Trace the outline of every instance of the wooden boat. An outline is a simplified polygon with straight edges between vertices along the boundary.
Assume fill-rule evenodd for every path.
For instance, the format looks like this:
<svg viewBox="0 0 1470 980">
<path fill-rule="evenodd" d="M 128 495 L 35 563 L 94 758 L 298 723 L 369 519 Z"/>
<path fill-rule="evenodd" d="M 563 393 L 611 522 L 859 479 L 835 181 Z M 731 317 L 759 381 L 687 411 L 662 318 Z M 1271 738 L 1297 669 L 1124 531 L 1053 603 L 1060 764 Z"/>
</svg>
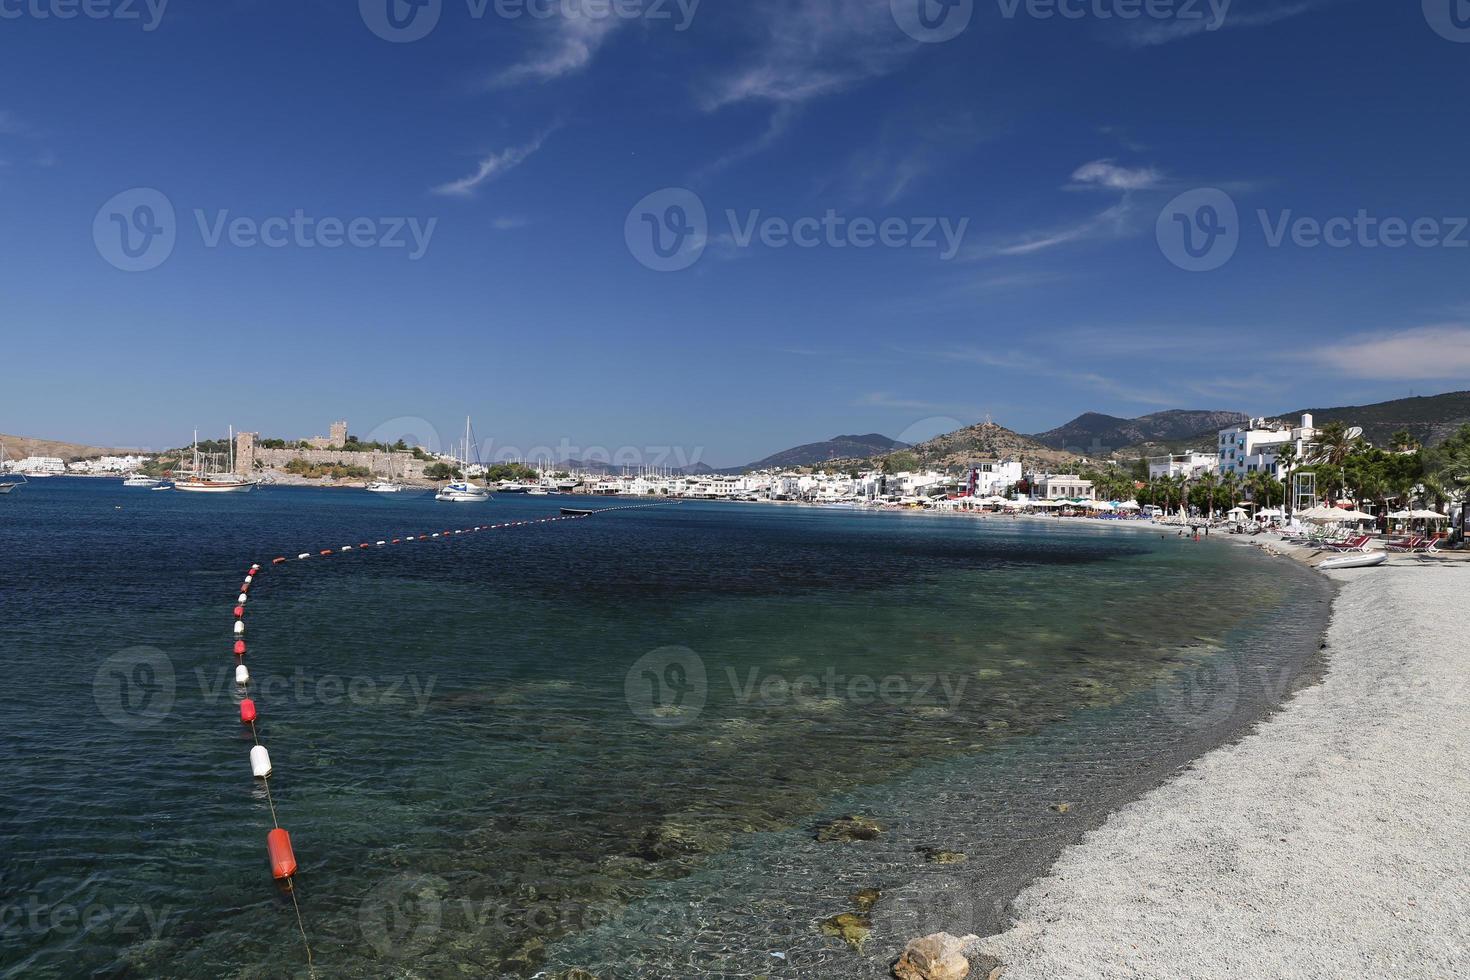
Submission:
<svg viewBox="0 0 1470 980">
<path fill-rule="evenodd" d="M 1345 555 L 1327 560 L 1316 567 L 1325 570 L 1335 570 L 1376 567 L 1385 564 L 1389 559 L 1389 555 L 1385 552 L 1359 552 Z"/>
</svg>

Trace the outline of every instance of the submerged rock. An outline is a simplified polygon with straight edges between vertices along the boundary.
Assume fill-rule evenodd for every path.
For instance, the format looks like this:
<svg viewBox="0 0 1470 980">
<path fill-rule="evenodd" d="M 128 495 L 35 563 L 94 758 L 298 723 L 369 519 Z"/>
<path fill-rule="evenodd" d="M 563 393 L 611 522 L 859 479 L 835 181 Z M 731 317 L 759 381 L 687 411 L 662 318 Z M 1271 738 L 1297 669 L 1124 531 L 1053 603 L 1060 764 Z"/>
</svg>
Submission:
<svg viewBox="0 0 1470 980">
<path fill-rule="evenodd" d="M 850 897 L 858 911 L 865 914 L 871 912 L 883 894 L 879 888 L 865 888 L 853 893 Z"/>
<path fill-rule="evenodd" d="M 932 847 L 922 846 L 914 849 L 918 852 L 923 854 L 929 863 L 946 865 L 966 862 L 967 857 L 963 852 L 953 851 Z"/>
<path fill-rule="evenodd" d="M 1059 803 L 1051 805 L 1050 809 L 1059 814 L 1065 814 L 1069 813 L 1073 805 L 1070 803 Z"/>
<path fill-rule="evenodd" d="M 885 829 L 878 822 L 866 817 L 849 815 L 818 825 L 815 835 L 816 840 L 823 843 L 841 842 L 846 843 L 875 840 Z"/>
<path fill-rule="evenodd" d="M 872 922 L 865 914 L 848 912 L 823 920 L 820 927 L 823 934 L 842 938 L 854 951 L 861 952 L 863 944 L 872 933 Z"/>
<path fill-rule="evenodd" d="M 899 980 L 964 980 L 969 976 L 971 964 L 964 952 L 967 941 L 945 933 L 939 933 L 910 941 L 892 969 L 893 975 Z"/>
</svg>

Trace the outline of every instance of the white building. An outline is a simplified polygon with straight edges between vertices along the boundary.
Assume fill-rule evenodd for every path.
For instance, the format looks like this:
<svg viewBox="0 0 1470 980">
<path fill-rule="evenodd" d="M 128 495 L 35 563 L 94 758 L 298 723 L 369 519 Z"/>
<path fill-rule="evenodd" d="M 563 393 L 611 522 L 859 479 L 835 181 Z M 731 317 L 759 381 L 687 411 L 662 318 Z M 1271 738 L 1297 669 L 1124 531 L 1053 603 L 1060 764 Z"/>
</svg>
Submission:
<svg viewBox="0 0 1470 980">
<path fill-rule="evenodd" d="M 26 474 L 63 475 L 66 471 L 66 466 L 62 459 L 53 457 L 36 457 L 32 456 L 15 462 L 11 466 L 11 470 Z"/>
<path fill-rule="evenodd" d="M 976 462 L 971 468 L 975 477 L 974 496 L 981 497 L 1003 495 L 1023 479 L 1022 464 L 1014 459 Z"/>
<path fill-rule="evenodd" d="M 1076 475 L 1046 475 L 1039 478 L 1034 496 L 1043 499 L 1055 500 L 1060 499 L 1095 499 L 1095 488 L 1093 483 Z"/>
<path fill-rule="evenodd" d="M 1221 476 L 1232 472 L 1242 479 L 1251 472 L 1267 472 L 1279 478 L 1283 476 L 1278 459 L 1283 446 L 1294 445 L 1299 460 L 1306 457 L 1317 435 L 1312 415 L 1302 415 L 1301 425 L 1294 427 L 1268 425 L 1265 419 L 1253 419 L 1249 426 L 1220 430 L 1218 449 L 1218 471 Z"/>
<path fill-rule="evenodd" d="M 1213 454 L 1197 452 L 1188 453 L 1148 458 L 1149 480 L 1153 480 L 1183 476 L 1192 479 L 1216 469 L 1219 464 L 1218 458 Z"/>
</svg>

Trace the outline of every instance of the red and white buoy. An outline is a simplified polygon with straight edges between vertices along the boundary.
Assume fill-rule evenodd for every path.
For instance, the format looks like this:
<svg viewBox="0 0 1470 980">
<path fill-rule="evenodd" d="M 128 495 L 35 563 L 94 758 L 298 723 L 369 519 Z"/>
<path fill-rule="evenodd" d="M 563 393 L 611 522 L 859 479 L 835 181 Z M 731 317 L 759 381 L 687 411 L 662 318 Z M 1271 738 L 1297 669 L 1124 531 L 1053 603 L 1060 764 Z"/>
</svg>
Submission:
<svg viewBox="0 0 1470 980">
<path fill-rule="evenodd" d="M 257 718 L 257 710 L 255 704 L 252 699 L 246 698 L 240 702 L 240 716 L 242 723 L 251 724 L 255 722 Z"/>
<path fill-rule="evenodd" d="M 234 634 L 238 636 L 243 634 L 245 631 L 245 625 L 242 620 L 237 620 L 234 624 Z"/>
<path fill-rule="evenodd" d="M 245 643 L 243 640 L 235 641 L 233 651 L 236 656 L 245 656 L 247 648 Z"/>
<path fill-rule="evenodd" d="M 258 778 L 269 778 L 272 773 L 272 766 L 268 752 L 264 746 L 256 744 L 250 751 L 250 762 L 253 775 Z"/>
<path fill-rule="evenodd" d="M 249 684 L 250 677 L 248 669 L 242 662 L 236 666 L 235 675 L 236 683 L 243 687 Z"/>
</svg>

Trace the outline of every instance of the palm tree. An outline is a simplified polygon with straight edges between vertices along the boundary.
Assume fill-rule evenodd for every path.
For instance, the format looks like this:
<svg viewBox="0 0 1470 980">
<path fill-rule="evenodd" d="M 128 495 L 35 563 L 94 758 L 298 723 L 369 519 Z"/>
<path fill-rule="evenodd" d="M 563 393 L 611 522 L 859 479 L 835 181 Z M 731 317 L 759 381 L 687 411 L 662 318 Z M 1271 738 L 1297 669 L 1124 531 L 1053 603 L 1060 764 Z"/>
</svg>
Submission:
<svg viewBox="0 0 1470 980">
<path fill-rule="evenodd" d="M 1309 460 L 1312 464 L 1323 464 L 1341 467 L 1347 459 L 1361 445 L 1361 437 L 1349 437 L 1349 428 L 1339 420 L 1328 423 L 1318 431 Z"/>
<path fill-rule="evenodd" d="M 1290 519 L 1293 509 L 1291 484 L 1292 474 L 1299 461 L 1296 443 L 1287 443 L 1278 450 L 1276 458 L 1281 472 L 1282 493 L 1287 518 Z"/>
</svg>

